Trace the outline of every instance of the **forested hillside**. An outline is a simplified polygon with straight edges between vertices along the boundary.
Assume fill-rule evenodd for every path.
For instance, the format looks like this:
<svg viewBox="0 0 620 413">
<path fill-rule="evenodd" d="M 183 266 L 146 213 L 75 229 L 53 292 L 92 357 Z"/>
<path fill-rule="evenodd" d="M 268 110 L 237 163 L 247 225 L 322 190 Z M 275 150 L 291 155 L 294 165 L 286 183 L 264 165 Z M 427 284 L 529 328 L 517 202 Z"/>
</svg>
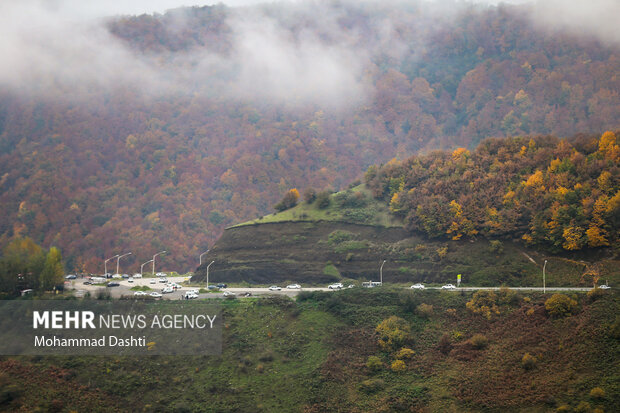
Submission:
<svg viewBox="0 0 620 413">
<path fill-rule="evenodd" d="M 460 147 L 452 152 L 436 152 L 423 156 L 415 156 L 403 162 L 391 161 L 381 168 L 371 167 L 366 173 L 367 185 L 372 189 L 375 196 L 388 202 L 393 213 L 404 217 L 406 228 L 424 233 L 430 238 L 449 237 L 454 240 L 484 236 L 490 238 L 520 238 L 529 245 L 538 245 L 555 252 L 618 245 L 620 230 L 620 146 L 614 133 L 608 130 L 599 139 L 584 136 L 572 141 L 560 140 L 552 137 L 492 139 L 484 141 L 472 152 Z"/>
<path fill-rule="evenodd" d="M 619 45 L 564 31 L 549 31 L 532 22 L 527 6 L 457 7 L 449 13 L 432 5 L 378 5 L 341 2 L 301 3 L 231 9 L 223 6 L 180 9 L 163 14 L 117 17 L 104 21 L 108 43 L 86 44 L 88 50 L 100 51 L 93 60 L 111 56 L 110 60 L 78 78 L 62 78 L 75 62 L 68 60 L 62 70 L 30 78 L 23 74 L 22 83 L 0 82 L 0 246 L 6 245 L 16 236 L 29 236 L 44 247 L 59 246 L 70 270 L 102 271 L 102 258 L 132 250 L 125 264 L 136 267 L 162 248 L 170 252 L 162 258 L 162 265 L 179 270 L 194 270 L 200 253 L 216 240 L 225 226 L 266 214 L 289 188 L 339 189 L 359 177 L 369 166 L 437 148 L 474 147 L 484 138 L 544 134 L 567 137 L 581 132 L 599 135 L 620 126 Z M 501 205 L 507 192 L 488 195 L 471 216 L 467 202 L 458 201 L 476 230 L 482 233 L 519 231 L 531 240 L 566 249 L 564 231 L 572 225 L 577 246 L 593 245 L 587 233 L 595 219 L 596 204 L 604 195 L 610 203 L 616 192 L 601 188 L 600 175 L 589 177 L 591 192 L 558 179 L 539 201 L 554 204 L 547 197 L 576 197 L 585 203 L 583 217 L 561 222 L 551 237 L 530 225 L 550 221 L 547 216 L 508 225 Z M 573 167 L 599 170 L 607 154 L 563 144 L 550 137 L 534 146 L 512 139 L 511 164 L 499 156 L 497 168 L 513 168 L 519 155 L 535 163 L 529 152 L 540 154 L 554 171 L 543 170 L 542 186 L 553 176 L 570 176 Z M 491 156 L 499 141 L 489 141 L 471 156 L 461 152 L 463 167 L 489 151 L 486 168 L 494 168 Z M 614 234 L 600 226 L 599 244 L 612 242 Z M 497 224 L 486 224 L 493 208 L 498 212 Z M 523 198 L 516 188 L 500 187 L 515 192 L 515 203 Z M 403 189 L 409 190 L 416 182 L 407 180 Z M 532 184 L 521 191 L 539 190 Z"/>
</svg>

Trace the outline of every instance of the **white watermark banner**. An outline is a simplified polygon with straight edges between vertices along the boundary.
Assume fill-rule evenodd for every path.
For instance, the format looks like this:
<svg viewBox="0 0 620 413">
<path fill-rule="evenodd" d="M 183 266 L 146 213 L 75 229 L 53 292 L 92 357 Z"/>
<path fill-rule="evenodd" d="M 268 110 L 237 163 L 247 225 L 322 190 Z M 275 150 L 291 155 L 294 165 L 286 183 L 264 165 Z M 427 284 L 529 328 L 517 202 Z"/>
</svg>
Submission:
<svg viewBox="0 0 620 413">
<path fill-rule="evenodd" d="M 0 355 L 221 355 L 222 337 L 222 323 L 221 306 L 210 302 L 202 301 L 82 300 L 59 301 L 55 300 L 16 300 L 12 301 L 0 301 Z"/>
</svg>

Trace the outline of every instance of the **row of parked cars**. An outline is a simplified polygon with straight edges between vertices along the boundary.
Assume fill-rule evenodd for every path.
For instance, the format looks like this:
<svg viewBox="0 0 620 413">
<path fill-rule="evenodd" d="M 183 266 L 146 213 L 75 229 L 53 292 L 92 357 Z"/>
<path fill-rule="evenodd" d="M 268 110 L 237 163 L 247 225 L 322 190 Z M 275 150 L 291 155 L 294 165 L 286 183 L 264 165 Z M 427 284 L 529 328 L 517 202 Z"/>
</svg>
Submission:
<svg viewBox="0 0 620 413">
<path fill-rule="evenodd" d="M 421 289 L 421 290 L 425 289 L 425 288 L 424 284 L 418 283 L 413 285 L 409 288 L 414 289 Z M 456 289 L 457 287 L 452 284 L 446 284 L 442 286 L 441 289 Z"/>
</svg>

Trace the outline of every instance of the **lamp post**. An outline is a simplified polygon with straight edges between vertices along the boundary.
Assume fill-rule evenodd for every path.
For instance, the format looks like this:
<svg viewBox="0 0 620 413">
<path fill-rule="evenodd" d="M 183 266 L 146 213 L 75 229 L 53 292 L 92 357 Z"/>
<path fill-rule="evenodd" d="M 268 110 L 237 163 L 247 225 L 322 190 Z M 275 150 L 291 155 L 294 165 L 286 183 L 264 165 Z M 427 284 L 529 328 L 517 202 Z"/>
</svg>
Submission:
<svg viewBox="0 0 620 413">
<path fill-rule="evenodd" d="M 142 264 L 141 263 L 140 273 L 141 277 L 143 273 L 143 269 L 144 265 L 145 265 L 153 261 L 154 260 L 150 260 L 146 262 Z"/>
<path fill-rule="evenodd" d="M 209 268 L 214 262 L 215 261 L 211 261 L 207 266 L 206 272 L 207 288 L 208 290 L 209 286 Z"/>
<path fill-rule="evenodd" d="M 547 261 L 547 260 L 544 261 L 543 272 L 543 292 L 545 295 L 546 291 L 546 276 L 545 272 Z"/>
<path fill-rule="evenodd" d="M 119 264 L 120 258 L 124 257 L 128 255 L 129 255 L 133 254 L 130 252 L 125 254 L 124 254 L 117 257 L 117 261 L 116 274 L 119 274 Z"/>
<path fill-rule="evenodd" d="M 108 271 L 107 273 L 107 262 L 112 259 L 117 258 L 119 256 L 118 254 L 105 260 L 104 265 L 104 274 L 107 278 Z"/>
<path fill-rule="evenodd" d="M 386 262 L 386 260 L 383 260 L 383 261 L 380 268 L 380 284 L 382 287 L 382 271 L 383 267 Z"/>
<path fill-rule="evenodd" d="M 209 252 L 208 248 L 206 251 L 200 254 L 199 259 L 200 260 L 199 264 L 202 265 L 202 257 Z"/>
<path fill-rule="evenodd" d="M 156 256 L 167 252 L 165 250 L 157 253 L 153 256 L 152 263 L 153 263 L 152 268 L 152 276 L 156 275 L 155 274 L 155 258 Z"/>
</svg>

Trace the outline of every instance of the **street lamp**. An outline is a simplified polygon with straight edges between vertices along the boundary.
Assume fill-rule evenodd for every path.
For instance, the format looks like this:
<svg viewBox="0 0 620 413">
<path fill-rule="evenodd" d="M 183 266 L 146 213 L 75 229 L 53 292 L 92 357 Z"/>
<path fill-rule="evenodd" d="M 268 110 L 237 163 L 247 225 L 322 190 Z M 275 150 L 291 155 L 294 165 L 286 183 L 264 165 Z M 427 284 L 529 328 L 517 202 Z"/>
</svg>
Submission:
<svg viewBox="0 0 620 413">
<path fill-rule="evenodd" d="M 382 271 L 383 267 L 386 262 L 386 260 L 383 260 L 383 261 L 380 268 L 380 284 L 382 287 Z"/>
<path fill-rule="evenodd" d="M 546 293 L 546 286 L 545 267 L 546 269 L 547 260 L 544 261 L 543 272 L 543 293 Z"/>
<path fill-rule="evenodd" d="M 152 276 L 156 275 L 155 274 L 155 258 L 156 256 L 167 252 L 164 250 L 159 252 L 154 255 L 152 260 L 153 264 L 152 269 Z"/>
<path fill-rule="evenodd" d="M 142 264 L 141 263 L 140 273 L 141 277 L 143 273 L 143 266 L 153 261 L 154 260 L 150 260 L 146 262 Z"/>
<path fill-rule="evenodd" d="M 208 248 L 206 251 L 201 254 L 200 254 L 199 258 L 200 262 L 200 265 L 202 265 L 202 259 L 203 255 L 204 255 L 209 252 Z"/>
<path fill-rule="evenodd" d="M 209 287 L 209 268 L 214 262 L 215 261 L 210 261 L 212 262 L 207 265 L 206 277 L 207 285 L 207 290 Z"/>
<path fill-rule="evenodd" d="M 105 260 L 104 265 L 104 274 L 106 277 L 108 273 L 107 270 L 107 262 L 110 260 L 115 258 L 119 256 L 118 254 Z"/>
<path fill-rule="evenodd" d="M 117 257 L 117 263 L 116 274 L 119 274 L 119 264 L 120 258 L 121 258 L 125 256 L 133 254 L 130 252 L 125 254 L 124 254 Z"/>
</svg>

